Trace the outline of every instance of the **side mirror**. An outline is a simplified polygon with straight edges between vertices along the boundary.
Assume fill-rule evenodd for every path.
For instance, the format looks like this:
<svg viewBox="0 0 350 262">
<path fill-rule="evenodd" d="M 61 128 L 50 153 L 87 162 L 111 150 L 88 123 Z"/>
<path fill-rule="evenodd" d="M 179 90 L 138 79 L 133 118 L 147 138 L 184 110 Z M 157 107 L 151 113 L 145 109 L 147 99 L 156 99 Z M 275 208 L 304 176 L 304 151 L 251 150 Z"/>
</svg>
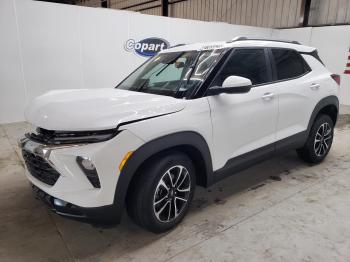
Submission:
<svg viewBox="0 0 350 262">
<path fill-rule="evenodd" d="M 207 94 L 212 95 L 217 95 L 223 93 L 233 94 L 236 93 L 245 93 L 249 92 L 252 86 L 252 81 L 247 78 L 242 77 L 238 76 L 228 76 L 224 81 L 222 85 L 223 86 L 214 86 L 208 89 L 208 90 Z"/>
</svg>

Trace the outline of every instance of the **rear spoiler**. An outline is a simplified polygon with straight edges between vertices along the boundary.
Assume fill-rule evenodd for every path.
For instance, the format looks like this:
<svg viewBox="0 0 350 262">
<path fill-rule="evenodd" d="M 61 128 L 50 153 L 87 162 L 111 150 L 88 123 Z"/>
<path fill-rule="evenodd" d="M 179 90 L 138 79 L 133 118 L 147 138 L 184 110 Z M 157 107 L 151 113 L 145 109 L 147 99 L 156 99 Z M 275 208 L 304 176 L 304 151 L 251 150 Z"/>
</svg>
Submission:
<svg viewBox="0 0 350 262">
<path fill-rule="evenodd" d="M 298 52 L 301 54 L 308 55 L 312 56 L 316 59 L 322 64 L 324 65 L 323 61 L 321 59 L 318 54 L 318 52 L 316 49 L 311 52 Z"/>
</svg>

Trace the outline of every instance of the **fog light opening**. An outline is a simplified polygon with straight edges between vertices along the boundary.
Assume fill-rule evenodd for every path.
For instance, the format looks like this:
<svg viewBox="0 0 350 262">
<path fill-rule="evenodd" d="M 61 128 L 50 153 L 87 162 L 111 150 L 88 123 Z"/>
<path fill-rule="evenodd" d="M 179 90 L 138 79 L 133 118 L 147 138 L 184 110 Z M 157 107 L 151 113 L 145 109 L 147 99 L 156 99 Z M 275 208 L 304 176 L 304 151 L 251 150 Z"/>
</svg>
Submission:
<svg viewBox="0 0 350 262">
<path fill-rule="evenodd" d="M 82 157 L 81 163 L 82 165 L 86 170 L 90 170 L 91 171 L 95 170 L 95 167 L 91 159 L 86 157 Z"/>
<path fill-rule="evenodd" d="M 86 176 L 89 181 L 92 185 L 93 187 L 97 188 L 101 188 L 100 181 L 95 166 L 90 158 L 86 157 L 78 156 L 76 159 L 77 162 L 79 166 Z"/>
<path fill-rule="evenodd" d="M 55 198 L 54 200 L 54 204 L 55 206 L 64 207 L 67 205 L 67 202 L 63 200 Z"/>
</svg>

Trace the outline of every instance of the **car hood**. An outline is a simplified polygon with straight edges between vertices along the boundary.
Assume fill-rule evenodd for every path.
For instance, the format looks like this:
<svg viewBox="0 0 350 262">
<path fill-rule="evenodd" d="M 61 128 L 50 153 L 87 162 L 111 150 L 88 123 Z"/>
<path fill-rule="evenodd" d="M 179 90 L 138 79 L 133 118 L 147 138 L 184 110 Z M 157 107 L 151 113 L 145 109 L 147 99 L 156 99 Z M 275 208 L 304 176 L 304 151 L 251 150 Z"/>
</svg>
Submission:
<svg viewBox="0 0 350 262">
<path fill-rule="evenodd" d="M 30 105 L 25 109 L 25 116 L 28 122 L 35 126 L 50 130 L 70 131 L 97 130 L 101 130 L 115 128 L 118 124 L 146 118 L 159 116 L 180 111 L 186 106 L 183 100 L 170 97 L 131 91 L 108 88 L 109 89 L 87 89 L 55 90 L 47 93 L 34 99 Z"/>
</svg>

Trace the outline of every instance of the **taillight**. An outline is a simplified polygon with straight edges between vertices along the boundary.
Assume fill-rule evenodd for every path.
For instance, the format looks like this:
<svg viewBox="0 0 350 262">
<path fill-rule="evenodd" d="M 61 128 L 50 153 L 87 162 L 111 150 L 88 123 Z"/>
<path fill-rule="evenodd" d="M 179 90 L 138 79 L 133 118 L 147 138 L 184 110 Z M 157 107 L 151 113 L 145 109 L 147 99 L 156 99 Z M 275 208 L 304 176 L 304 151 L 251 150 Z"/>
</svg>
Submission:
<svg viewBox="0 0 350 262">
<path fill-rule="evenodd" d="M 340 85 L 340 75 L 336 74 L 331 74 L 331 76 L 333 79 L 338 85 L 339 87 Z"/>
</svg>

